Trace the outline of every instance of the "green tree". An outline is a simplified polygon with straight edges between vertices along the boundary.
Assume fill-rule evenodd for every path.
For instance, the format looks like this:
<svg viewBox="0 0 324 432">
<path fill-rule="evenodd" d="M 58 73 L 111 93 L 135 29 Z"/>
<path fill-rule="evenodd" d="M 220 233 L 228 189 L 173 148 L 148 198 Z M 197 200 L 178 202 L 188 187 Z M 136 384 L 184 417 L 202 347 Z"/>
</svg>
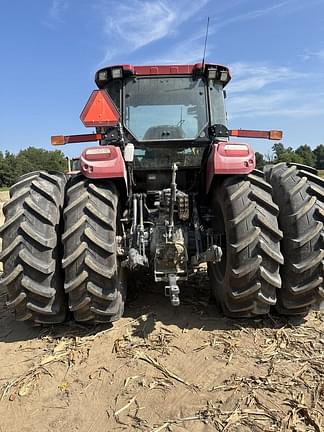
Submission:
<svg viewBox="0 0 324 432">
<path fill-rule="evenodd" d="M 4 166 L 5 162 L 4 161 L 4 157 L 3 152 L 0 151 L 0 188 L 6 186 L 4 182 L 4 175 L 3 177 L 4 170 Z"/>
<path fill-rule="evenodd" d="M 324 168 L 324 144 L 320 144 L 315 148 L 313 152 L 315 159 L 315 167 L 320 170 L 323 170 Z"/>
<path fill-rule="evenodd" d="M 29 148 L 22 150 L 16 155 L 7 151 L 4 154 L 0 151 L 0 187 L 10 186 L 15 183 L 18 177 L 29 172 L 38 170 L 57 171 L 63 172 L 66 168 L 66 161 L 63 152 L 57 150 L 53 151 L 49 151 L 42 149 L 38 149 L 30 146 Z"/>
<path fill-rule="evenodd" d="M 5 186 L 10 186 L 14 183 L 16 178 L 17 178 L 17 171 L 16 158 L 14 154 L 7 151 L 6 151 L 0 168 L 1 172 L 0 173 L 0 177 L 2 180 L 2 187 Z"/>
<path fill-rule="evenodd" d="M 304 164 L 304 160 L 303 157 L 298 154 L 296 154 L 294 150 L 291 147 L 285 148 L 283 144 L 281 143 L 275 143 L 272 148 L 272 149 L 274 153 L 274 161 L 275 163 L 284 162 L 292 162 Z"/>
<path fill-rule="evenodd" d="M 259 153 L 260 152 L 255 152 L 256 162 L 256 168 L 262 170 L 265 164 L 265 160 L 264 159 L 263 154 Z"/>
<path fill-rule="evenodd" d="M 306 165 L 313 167 L 315 166 L 315 156 L 313 152 L 309 146 L 307 145 L 302 145 L 295 150 L 295 153 L 300 156 L 303 159 L 303 163 Z"/>
<path fill-rule="evenodd" d="M 17 156 L 17 168 L 19 176 L 32 171 L 43 170 L 48 170 L 63 171 L 66 167 L 66 161 L 63 152 L 58 150 L 52 151 L 48 151 L 44 149 L 40 149 L 32 147 L 20 151 Z"/>
<path fill-rule="evenodd" d="M 281 155 L 281 154 L 285 152 L 285 148 L 283 144 L 279 142 L 280 143 L 274 143 L 272 147 L 273 152 L 276 159 L 279 159 Z"/>
</svg>

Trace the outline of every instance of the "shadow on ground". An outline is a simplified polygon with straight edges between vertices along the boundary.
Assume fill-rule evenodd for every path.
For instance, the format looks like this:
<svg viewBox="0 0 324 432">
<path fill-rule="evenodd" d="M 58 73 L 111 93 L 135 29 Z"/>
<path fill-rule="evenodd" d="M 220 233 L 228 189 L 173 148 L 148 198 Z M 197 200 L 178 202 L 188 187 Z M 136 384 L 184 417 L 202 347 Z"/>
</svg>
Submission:
<svg viewBox="0 0 324 432">
<path fill-rule="evenodd" d="M 145 338 L 154 331 L 157 320 L 167 326 L 173 325 L 184 331 L 196 328 L 202 331 L 225 330 L 235 330 L 243 328 L 279 328 L 285 325 L 299 325 L 305 321 L 300 318 L 287 318 L 273 314 L 262 317 L 245 319 L 231 319 L 224 316 L 216 304 L 210 301 L 207 277 L 203 274 L 195 277 L 181 287 L 181 305 L 177 307 L 172 307 L 168 298 L 164 296 L 163 286 L 143 283 L 141 287 L 131 294 L 127 302 L 123 319 L 126 326 L 128 321 L 133 321 L 134 332 L 137 336 Z M 0 342 L 8 343 L 36 339 L 49 334 L 53 337 L 84 336 L 102 331 L 111 328 L 111 325 L 82 325 L 70 320 L 61 325 L 45 327 L 41 326 L 33 326 L 29 323 L 15 321 L 14 316 L 7 308 L 5 304 L 6 294 L 0 291 Z"/>
</svg>

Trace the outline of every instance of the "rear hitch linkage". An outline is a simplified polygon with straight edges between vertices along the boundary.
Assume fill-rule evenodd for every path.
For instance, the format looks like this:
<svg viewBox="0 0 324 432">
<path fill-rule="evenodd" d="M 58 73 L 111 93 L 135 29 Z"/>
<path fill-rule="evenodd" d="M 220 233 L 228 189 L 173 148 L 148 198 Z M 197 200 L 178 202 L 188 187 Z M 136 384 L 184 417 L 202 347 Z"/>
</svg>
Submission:
<svg viewBox="0 0 324 432">
<path fill-rule="evenodd" d="M 165 286 L 165 296 L 170 297 L 171 305 L 174 306 L 179 306 L 180 304 L 180 297 L 179 299 L 180 290 L 179 286 L 177 284 L 177 276 L 174 274 L 168 274 L 169 285 Z"/>
<path fill-rule="evenodd" d="M 130 247 L 127 259 L 124 261 L 123 265 L 131 270 L 133 270 L 139 267 L 143 267 L 148 265 L 148 260 L 146 255 L 145 244 L 144 216 L 145 194 L 139 193 L 141 194 L 133 194 L 133 219 L 131 229 L 131 247 Z M 138 208 L 139 210 L 139 222 L 138 219 Z"/>
</svg>

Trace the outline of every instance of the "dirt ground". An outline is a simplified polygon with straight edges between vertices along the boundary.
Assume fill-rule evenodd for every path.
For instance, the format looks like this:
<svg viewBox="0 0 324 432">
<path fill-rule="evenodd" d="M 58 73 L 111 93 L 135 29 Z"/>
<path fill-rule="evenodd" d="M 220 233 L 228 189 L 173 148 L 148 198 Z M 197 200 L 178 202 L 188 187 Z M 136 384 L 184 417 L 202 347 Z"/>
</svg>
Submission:
<svg viewBox="0 0 324 432">
<path fill-rule="evenodd" d="M 144 286 L 128 304 L 124 317 L 111 328 L 106 326 L 86 327 L 71 322 L 52 328 L 34 327 L 15 321 L 5 305 L 6 294 L 0 290 L 0 432 L 65 431 L 99 432 L 122 431 L 185 431 L 202 432 L 217 431 L 238 432 L 289 431 L 293 432 L 310 431 L 320 432 L 324 430 L 324 315 L 314 311 L 304 320 L 290 320 L 274 315 L 252 320 L 231 320 L 223 317 L 216 305 L 208 304 L 207 276 L 202 272 L 189 284 L 182 288 L 182 305 L 176 309 L 171 307 L 158 286 Z"/>
</svg>

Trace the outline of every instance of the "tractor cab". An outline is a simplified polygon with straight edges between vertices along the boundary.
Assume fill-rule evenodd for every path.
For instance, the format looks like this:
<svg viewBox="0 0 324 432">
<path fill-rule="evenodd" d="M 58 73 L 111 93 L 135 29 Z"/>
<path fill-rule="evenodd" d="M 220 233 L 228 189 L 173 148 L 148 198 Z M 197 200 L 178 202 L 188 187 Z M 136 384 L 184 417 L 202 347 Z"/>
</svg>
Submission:
<svg viewBox="0 0 324 432">
<path fill-rule="evenodd" d="M 109 95 L 119 112 L 127 142 L 131 142 L 135 145 L 134 162 L 135 170 L 152 169 L 170 169 L 171 163 L 177 163 L 182 167 L 200 167 L 203 150 L 210 142 L 209 127 L 214 124 L 220 124 L 226 126 L 226 118 L 223 89 L 230 79 L 230 75 L 228 69 L 222 66 L 208 64 L 204 65 L 197 64 L 185 66 L 115 66 L 99 70 L 96 75 L 96 83 L 99 88 L 105 90 Z"/>
</svg>

